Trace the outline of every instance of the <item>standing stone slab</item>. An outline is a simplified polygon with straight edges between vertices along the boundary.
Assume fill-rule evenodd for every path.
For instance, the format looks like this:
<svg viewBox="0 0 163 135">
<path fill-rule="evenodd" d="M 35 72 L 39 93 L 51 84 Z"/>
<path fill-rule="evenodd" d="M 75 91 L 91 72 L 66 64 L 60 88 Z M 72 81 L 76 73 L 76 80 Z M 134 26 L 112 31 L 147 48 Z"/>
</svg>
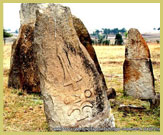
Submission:
<svg viewBox="0 0 163 135">
<path fill-rule="evenodd" d="M 33 36 L 34 27 L 25 24 L 21 26 L 18 38 L 14 43 L 12 46 L 11 65 L 10 70 L 8 83 L 8 87 L 11 87 L 17 89 L 21 88 L 22 89 L 27 90 L 27 92 L 39 92 L 40 88 L 39 87 L 39 80 L 36 70 L 37 72 L 37 66 L 36 66 L 34 57 L 33 52 L 33 45 L 32 45 L 34 34 Z"/>
<path fill-rule="evenodd" d="M 91 38 L 88 31 L 82 21 L 78 18 L 74 16 L 73 17 L 73 24 L 75 29 L 80 41 L 84 46 L 87 50 L 95 64 L 96 67 L 103 80 L 103 82 L 106 87 L 107 90 L 107 88 L 106 83 L 104 77 L 104 76 L 102 72 L 101 68 L 96 55 L 95 51 L 93 47 Z"/>
<path fill-rule="evenodd" d="M 71 13 L 69 8 L 60 5 L 50 4 L 46 9 L 47 10 L 37 11 L 37 16 L 35 28 L 34 33 L 35 37 L 34 42 L 34 50 L 36 55 L 37 63 L 39 70 L 40 84 L 41 92 L 43 96 L 45 112 L 50 129 L 51 130 L 58 130 L 55 128 L 78 127 L 82 128 L 85 127 L 114 127 L 114 118 L 111 112 L 109 101 L 107 99 L 105 87 L 102 81 L 102 78 L 97 70 L 95 65 L 89 54 L 85 48 L 81 43 L 77 35 L 73 25 L 73 21 Z"/>
<path fill-rule="evenodd" d="M 41 3 L 37 4 L 29 3 L 23 3 L 22 5 L 21 3 L 20 17 L 20 21 L 21 25 L 19 35 L 16 42 L 12 45 L 12 50 L 11 65 L 8 86 L 11 87 L 18 89 L 21 88 L 28 91 L 29 92 L 40 92 L 40 88 L 39 86 L 40 82 L 37 75 L 37 67 L 34 61 L 33 54 L 33 43 L 34 37 L 33 32 L 36 19 L 36 13 L 35 15 L 36 10 L 45 8 L 49 5 L 48 3 L 44 4 L 46 3 L 41 4 Z M 98 71 L 102 77 L 103 79 L 104 85 L 106 86 L 106 90 L 108 89 L 107 88 L 104 77 L 99 64 L 97 58 L 94 48 L 93 48 L 90 36 L 86 28 L 80 19 L 73 16 L 73 24 L 81 43 L 84 45 L 94 62 Z"/>
<path fill-rule="evenodd" d="M 152 64 L 150 57 L 150 52 L 148 47 L 145 41 L 142 36 L 137 29 L 130 29 L 128 33 L 128 44 L 126 45 L 125 52 L 125 59 L 123 67 L 124 79 L 124 90 L 125 94 L 132 96 L 139 99 L 153 99 L 155 95 L 154 77 L 153 73 Z"/>
<path fill-rule="evenodd" d="M 33 51 L 34 31 L 34 29 L 36 17 L 35 11 L 38 9 L 42 8 L 44 7 L 40 5 L 42 4 L 22 3 L 24 4 L 21 4 L 20 14 L 20 18 L 21 26 L 19 30 L 19 34 L 17 40 L 13 43 L 12 47 L 11 60 L 9 78 L 8 83 L 8 87 L 11 87 L 17 89 L 23 89 L 28 91 L 26 92 L 40 92 L 40 82 L 38 76 L 37 70 L 37 66 L 35 62 Z"/>
</svg>

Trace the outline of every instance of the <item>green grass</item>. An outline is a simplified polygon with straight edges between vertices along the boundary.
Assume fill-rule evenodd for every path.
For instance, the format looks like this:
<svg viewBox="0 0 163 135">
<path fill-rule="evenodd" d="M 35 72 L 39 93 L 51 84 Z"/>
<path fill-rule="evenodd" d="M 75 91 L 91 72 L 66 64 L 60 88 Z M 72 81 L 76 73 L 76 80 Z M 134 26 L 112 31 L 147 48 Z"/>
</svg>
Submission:
<svg viewBox="0 0 163 135">
<path fill-rule="evenodd" d="M 134 128 L 141 127 L 143 128 L 148 127 L 152 127 L 159 128 L 160 126 L 160 107 L 154 109 L 150 109 L 150 103 L 146 101 L 142 101 L 134 98 L 130 96 L 124 96 L 123 93 L 123 89 L 117 89 L 116 91 L 118 96 L 114 100 L 112 99 L 111 101 L 112 111 L 114 115 L 116 122 L 116 127 L 123 128 L 127 128 L 136 127 Z M 127 112 L 119 111 L 118 108 L 120 104 L 129 105 L 134 105 L 143 107 L 147 108 L 145 110 L 138 112 Z M 117 103 L 115 106 L 114 101 L 118 102 L 118 106 Z"/>
</svg>

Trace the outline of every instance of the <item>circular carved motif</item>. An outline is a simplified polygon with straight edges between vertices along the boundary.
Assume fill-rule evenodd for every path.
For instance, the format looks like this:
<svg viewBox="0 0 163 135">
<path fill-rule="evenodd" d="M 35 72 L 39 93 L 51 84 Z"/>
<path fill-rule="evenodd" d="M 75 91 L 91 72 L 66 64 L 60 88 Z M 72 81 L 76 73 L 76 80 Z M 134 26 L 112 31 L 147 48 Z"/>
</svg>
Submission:
<svg viewBox="0 0 163 135">
<path fill-rule="evenodd" d="M 90 98 L 92 96 L 92 92 L 88 89 L 84 91 L 84 94 L 86 98 Z"/>
</svg>

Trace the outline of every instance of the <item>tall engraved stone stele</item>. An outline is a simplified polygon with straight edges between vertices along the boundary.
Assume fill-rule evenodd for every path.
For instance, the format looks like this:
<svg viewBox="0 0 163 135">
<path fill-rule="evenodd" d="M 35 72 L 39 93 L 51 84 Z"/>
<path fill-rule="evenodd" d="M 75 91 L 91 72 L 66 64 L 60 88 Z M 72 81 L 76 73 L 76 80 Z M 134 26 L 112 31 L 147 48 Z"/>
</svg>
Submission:
<svg viewBox="0 0 163 135">
<path fill-rule="evenodd" d="M 35 28 L 34 33 L 35 37 L 34 42 L 34 50 L 36 55 L 37 63 L 39 70 L 40 84 L 41 92 L 43 96 L 45 112 L 50 129 L 51 130 L 56 130 L 56 128 L 77 127 L 81 128 L 84 127 L 114 127 L 114 118 L 111 112 L 111 108 L 108 100 L 107 99 L 105 87 L 103 83 L 102 78 L 97 70 L 95 65 L 93 61 L 85 48 L 81 43 L 74 28 L 73 23 L 72 16 L 69 8 L 60 5 L 50 4 L 45 10 L 38 10 L 36 13 L 37 15 Z"/>
<path fill-rule="evenodd" d="M 8 86 L 11 87 L 19 89 L 20 88 L 27 90 L 29 92 L 40 92 L 40 83 L 39 79 L 37 75 L 37 67 L 34 61 L 33 52 L 33 44 L 34 36 L 33 32 L 36 19 L 36 16 L 35 11 L 42 8 L 42 9 L 48 6 L 48 2 L 47 4 L 43 3 L 36 3 L 38 4 L 30 3 L 22 3 L 21 6 L 20 13 L 20 17 L 21 23 L 20 32 L 16 42 L 14 42 L 12 49 L 11 66 Z M 98 71 L 102 77 L 103 79 L 104 85 L 106 86 L 106 90 L 108 89 L 107 88 L 104 77 L 99 64 L 97 58 L 94 48 L 93 48 L 91 39 L 89 34 L 86 28 L 80 19 L 74 16 L 73 17 L 73 24 L 81 43 L 84 45 L 94 62 Z"/>
<path fill-rule="evenodd" d="M 123 66 L 124 80 L 124 90 L 125 94 L 132 96 L 139 99 L 153 99 L 155 95 L 154 77 L 153 72 L 152 63 L 150 57 L 150 52 L 148 47 L 145 41 L 142 36 L 137 29 L 133 29 L 133 28 L 128 31 L 128 44 L 126 45 L 125 52 L 125 61 Z"/>
</svg>

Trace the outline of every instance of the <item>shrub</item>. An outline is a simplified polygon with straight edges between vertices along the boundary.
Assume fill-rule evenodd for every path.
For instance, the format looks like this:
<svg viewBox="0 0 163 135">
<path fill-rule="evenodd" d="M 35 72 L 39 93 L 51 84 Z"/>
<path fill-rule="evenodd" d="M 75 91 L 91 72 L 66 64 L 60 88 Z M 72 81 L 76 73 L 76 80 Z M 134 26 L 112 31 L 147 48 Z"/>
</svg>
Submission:
<svg viewBox="0 0 163 135">
<path fill-rule="evenodd" d="M 158 40 L 156 40 L 157 44 L 159 44 L 161 42 Z"/>
<path fill-rule="evenodd" d="M 104 45 L 109 45 L 110 44 L 110 40 L 106 40 L 104 41 L 103 42 Z"/>
<path fill-rule="evenodd" d="M 3 36 L 4 38 L 8 37 L 12 37 L 13 35 L 5 31 L 7 30 L 3 29 Z"/>
<path fill-rule="evenodd" d="M 115 45 L 122 45 L 123 43 L 122 35 L 120 34 L 116 34 L 115 41 Z"/>
</svg>

